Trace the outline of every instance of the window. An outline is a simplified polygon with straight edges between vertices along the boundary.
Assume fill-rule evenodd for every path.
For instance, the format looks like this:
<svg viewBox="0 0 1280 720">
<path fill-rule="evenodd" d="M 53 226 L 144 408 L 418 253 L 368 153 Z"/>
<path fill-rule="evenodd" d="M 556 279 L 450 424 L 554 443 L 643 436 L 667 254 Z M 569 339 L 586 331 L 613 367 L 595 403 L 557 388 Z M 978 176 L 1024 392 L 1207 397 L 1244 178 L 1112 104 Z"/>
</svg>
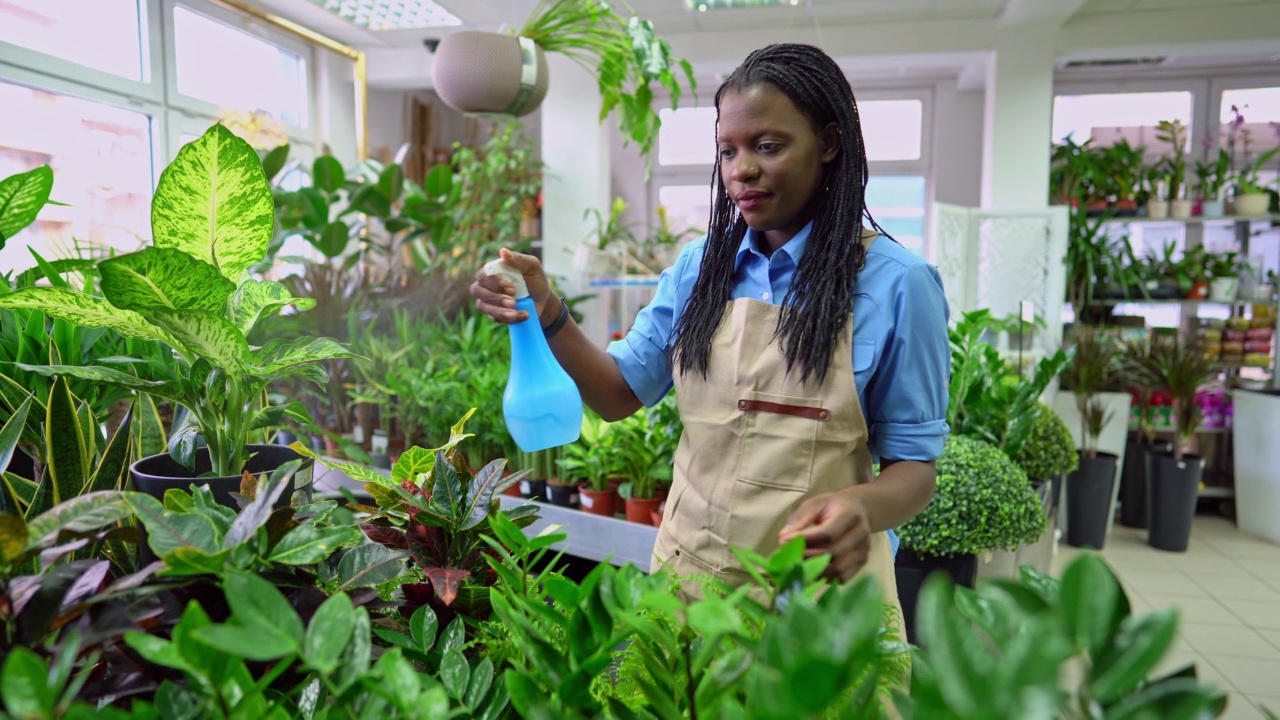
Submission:
<svg viewBox="0 0 1280 720">
<path fill-rule="evenodd" d="M 1220 120 L 1222 124 L 1220 137 L 1221 147 L 1229 148 L 1234 138 L 1237 165 L 1255 162 L 1258 156 L 1280 146 L 1280 87 L 1261 87 L 1223 90 L 1220 108 Z M 1259 179 L 1265 182 L 1274 182 L 1280 170 L 1280 159 L 1276 159 L 1259 171 Z M 1235 123 L 1238 116 L 1243 122 L 1237 127 Z"/>
<path fill-rule="evenodd" d="M 307 62 L 300 55 L 178 5 L 174 10 L 174 38 L 177 91 L 182 95 L 235 111 L 263 113 L 294 127 L 308 127 Z"/>
<path fill-rule="evenodd" d="M 1164 145 L 1156 137 L 1156 125 L 1163 120 L 1179 120 L 1188 128 L 1187 149 L 1190 150 L 1190 130 L 1192 125 L 1193 97 L 1191 91 L 1118 93 L 1055 96 L 1052 129 L 1054 141 L 1059 142 L 1069 136 L 1080 144 L 1093 137 L 1095 145 L 1109 146 L 1124 137 L 1133 147 L 1144 146 L 1153 152 L 1160 152 L 1159 146 Z"/>
<path fill-rule="evenodd" d="M 144 24 L 138 0 L 0 0 L 0 40 L 132 80 L 143 81 L 146 76 L 141 28 Z"/>
<path fill-rule="evenodd" d="M 136 250 L 150 237 L 150 200 L 153 188 L 152 121 L 147 114 L 0 81 L 0 107 L 5 108 L 5 130 L 0 135 L 0 178 L 48 163 L 54 171 L 54 184 L 51 198 L 68 206 L 46 206 L 35 223 L 11 239 L 0 250 L 0 273 L 29 268 L 35 264 L 28 246 L 47 259 L 76 255 L 101 256 L 113 249 L 124 252 Z"/>
<path fill-rule="evenodd" d="M 715 133 L 716 107 L 691 107 L 673 110 L 668 108 L 660 110 L 659 149 L 658 163 L 663 166 L 684 165 L 713 165 L 716 158 Z"/>
<path fill-rule="evenodd" d="M 867 185 L 866 204 L 872 215 L 880 226 L 906 248 L 920 254 L 924 252 L 926 191 L 926 178 L 922 176 L 872 176 Z"/>
</svg>

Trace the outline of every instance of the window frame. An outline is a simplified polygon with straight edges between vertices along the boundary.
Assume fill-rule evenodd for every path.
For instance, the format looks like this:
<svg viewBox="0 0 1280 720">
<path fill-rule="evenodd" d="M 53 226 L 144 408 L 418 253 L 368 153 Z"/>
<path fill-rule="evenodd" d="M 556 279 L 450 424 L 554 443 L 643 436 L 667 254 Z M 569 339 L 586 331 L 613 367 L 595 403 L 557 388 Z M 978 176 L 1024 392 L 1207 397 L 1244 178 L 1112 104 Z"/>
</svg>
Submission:
<svg viewBox="0 0 1280 720">
<path fill-rule="evenodd" d="M 1069 81 L 1054 81 L 1051 103 L 1060 95 L 1108 95 L 1165 92 L 1189 92 L 1191 96 L 1191 124 L 1189 140 L 1190 158 L 1198 158 L 1198 149 L 1208 126 L 1217 124 L 1206 116 L 1203 99 L 1210 91 L 1209 77 L 1186 77 L 1182 78 L 1146 78 L 1138 80 L 1100 79 Z M 1050 142 L 1055 144 L 1060 139 L 1051 137 Z M 1053 104 L 1050 109 L 1052 123 Z"/>
</svg>

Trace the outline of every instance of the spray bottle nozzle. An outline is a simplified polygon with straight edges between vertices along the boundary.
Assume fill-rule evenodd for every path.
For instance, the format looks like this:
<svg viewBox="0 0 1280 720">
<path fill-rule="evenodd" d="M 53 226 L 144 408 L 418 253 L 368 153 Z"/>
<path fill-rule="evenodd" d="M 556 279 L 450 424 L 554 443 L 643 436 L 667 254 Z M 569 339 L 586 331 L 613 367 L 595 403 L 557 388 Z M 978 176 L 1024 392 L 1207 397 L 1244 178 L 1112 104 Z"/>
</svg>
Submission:
<svg viewBox="0 0 1280 720">
<path fill-rule="evenodd" d="M 487 275 L 498 275 L 515 287 L 515 299 L 519 300 L 530 295 L 527 286 L 521 272 L 503 260 L 499 259 L 489 262 L 484 266 L 484 270 Z"/>
</svg>

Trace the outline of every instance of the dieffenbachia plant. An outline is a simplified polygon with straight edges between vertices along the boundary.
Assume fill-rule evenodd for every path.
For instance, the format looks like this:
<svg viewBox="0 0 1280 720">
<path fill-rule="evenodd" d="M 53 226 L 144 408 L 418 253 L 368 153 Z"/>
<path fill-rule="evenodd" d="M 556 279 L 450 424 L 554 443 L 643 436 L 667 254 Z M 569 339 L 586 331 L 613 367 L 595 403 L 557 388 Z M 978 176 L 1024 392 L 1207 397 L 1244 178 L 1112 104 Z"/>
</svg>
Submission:
<svg viewBox="0 0 1280 720">
<path fill-rule="evenodd" d="M 47 375 L 71 376 L 128 387 L 170 400 L 190 410 L 195 425 L 176 434 L 169 445 L 175 459 L 194 471 L 198 432 L 208 446 L 213 476 L 239 476 L 248 457 L 246 446 L 254 432 L 278 424 L 285 415 L 310 423 L 309 414 L 300 402 L 272 406 L 264 390 L 275 379 L 296 375 L 323 385 L 326 377 L 316 361 L 352 355 L 340 343 L 328 338 L 275 339 L 256 348 L 247 339 L 258 320 L 289 306 L 308 310 L 315 301 L 293 297 L 280 283 L 248 279 L 247 268 L 265 258 L 275 222 L 272 192 L 254 148 L 218 124 L 184 148 L 162 174 L 152 204 L 153 246 L 98 263 L 101 297 L 63 287 L 33 287 L 0 296 L 0 307 L 30 308 L 86 326 L 110 328 L 124 336 L 162 341 L 173 349 L 173 361 L 159 364 L 124 361 L 123 367 L 144 366 L 150 372 L 135 374 L 104 365 L 84 366 L 53 365 L 20 367 Z"/>
</svg>

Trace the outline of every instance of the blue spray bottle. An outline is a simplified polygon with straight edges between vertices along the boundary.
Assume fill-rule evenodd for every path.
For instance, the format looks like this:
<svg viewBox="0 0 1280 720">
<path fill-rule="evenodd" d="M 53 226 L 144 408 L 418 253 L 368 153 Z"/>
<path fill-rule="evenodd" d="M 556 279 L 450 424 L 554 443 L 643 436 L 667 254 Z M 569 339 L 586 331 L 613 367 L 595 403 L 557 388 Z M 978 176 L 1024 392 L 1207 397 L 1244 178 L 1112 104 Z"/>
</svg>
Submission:
<svg viewBox="0 0 1280 720">
<path fill-rule="evenodd" d="M 516 309 L 528 313 L 528 319 L 508 325 L 511 343 L 511 368 L 503 399 L 504 417 L 509 432 L 519 448 L 525 452 L 534 452 L 575 442 L 579 437 L 583 419 L 583 405 L 577 386 L 556 360 L 549 347 L 540 324 L 535 304 L 530 295 L 522 274 L 502 260 L 495 260 L 485 265 L 486 274 L 500 276 L 515 288 Z"/>
</svg>

